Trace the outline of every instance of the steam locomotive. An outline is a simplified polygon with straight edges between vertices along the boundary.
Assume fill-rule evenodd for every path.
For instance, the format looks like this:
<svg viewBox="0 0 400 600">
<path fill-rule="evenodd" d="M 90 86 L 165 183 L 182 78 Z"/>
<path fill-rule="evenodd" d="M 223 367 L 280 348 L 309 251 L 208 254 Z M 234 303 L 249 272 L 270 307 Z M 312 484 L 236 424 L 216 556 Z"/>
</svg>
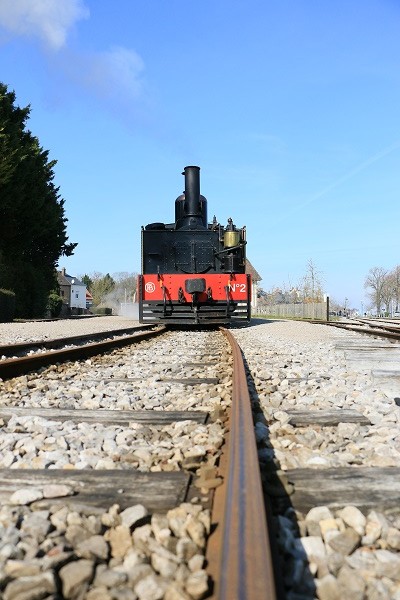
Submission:
<svg viewBox="0 0 400 600">
<path fill-rule="evenodd" d="M 250 321 L 251 293 L 251 277 L 245 273 L 246 259 L 246 228 L 237 228 L 230 217 L 226 227 L 219 224 L 215 216 L 211 224 L 207 220 L 207 200 L 200 192 L 200 167 L 187 165 L 184 169 L 185 191 L 175 201 L 175 223 L 151 223 L 142 228 L 141 236 L 142 256 L 142 272 L 138 280 L 139 318 L 141 323 L 188 324 L 198 325 L 225 324 L 235 320 Z"/>
</svg>

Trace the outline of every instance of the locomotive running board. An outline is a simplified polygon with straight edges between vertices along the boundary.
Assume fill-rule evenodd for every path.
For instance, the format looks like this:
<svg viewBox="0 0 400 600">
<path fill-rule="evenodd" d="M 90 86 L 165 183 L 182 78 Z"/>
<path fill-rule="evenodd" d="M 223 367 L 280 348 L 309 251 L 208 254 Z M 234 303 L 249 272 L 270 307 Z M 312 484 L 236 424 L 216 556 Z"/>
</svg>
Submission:
<svg viewBox="0 0 400 600">
<path fill-rule="evenodd" d="M 228 324 L 232 322 L 240 322 L 249 321 L 248 309 L 247 303 L 238 303 L 232 306 L 232 310 L 228 316 L 226 303 L 217 303 L 214 305 L 199 305 L 196 312 L 191 305 L 187 304 L 183 305 L 175 304 L 168 304 L 166 308 L 160 302 L 143 302 L 140 306 L 140 322 L 145 323 L 184 324 L 213 325 Z"/>
</svg>

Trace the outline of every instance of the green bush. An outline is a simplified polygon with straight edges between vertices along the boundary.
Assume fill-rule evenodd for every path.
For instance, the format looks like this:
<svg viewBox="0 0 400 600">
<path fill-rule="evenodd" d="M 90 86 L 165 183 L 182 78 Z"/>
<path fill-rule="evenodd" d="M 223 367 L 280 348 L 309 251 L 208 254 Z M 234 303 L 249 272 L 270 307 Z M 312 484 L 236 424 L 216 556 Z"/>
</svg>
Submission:
<svg viewBox="0 0 400 600">
<path fill-rule="evenodd" d="M 63 302 L 62 298 L 58 294 L 57 292 L 53 291 L 48 295 L 47 309 L 50 313 L 52 317 L 58 317 L 61 311 L 62 306 Z"/>
<path fill-rule="evenodd" d="M 0 279 L 2 287 L 11 290 L 15 293 L 15 318 L 25 319 L 36 318 L 41 318 L 45 315 L 48 296 L 51 291 L 55 289 L 56 282 L 54 269 L 49 270 L 48 274 L 45 275 L 42 270 L 27 262 L 21 262 L 16 259 L 13 264 L 9 264 L 5 265 L 0 256 Z"/>
<path fill-rule="evenodd" d="M 9 322 L 13 321 L 15 313 L 15 293 L 10 290 L 0 289 L 0 322 Z"/>
<path fill-rule="evenodd" d="M 106 307 L 95 307 L 91 309 L 91 312 L 94 314 L 101 315 L 105 315 L 107 316 L 112 315 L 112 308 Z"/>
</svg>

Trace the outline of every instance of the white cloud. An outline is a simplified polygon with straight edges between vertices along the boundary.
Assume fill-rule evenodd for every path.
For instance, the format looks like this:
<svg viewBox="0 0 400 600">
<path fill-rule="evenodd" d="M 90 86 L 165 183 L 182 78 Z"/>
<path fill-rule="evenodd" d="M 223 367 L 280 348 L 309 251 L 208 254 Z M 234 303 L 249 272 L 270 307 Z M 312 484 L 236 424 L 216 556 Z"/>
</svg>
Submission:
<svg viewBox="0 0 400 600">
<path fill-rule="evenodd" d="M 141 76 L 144 69 L 144 64 L 140 56 L 133 50 L 121 47 L 114 47 L 107 51 L 89 54 L 81 54 L 74 56 L 67 52 L 63 58 L 63 69 L 67 76 L 80 86 L 85 88 L 107 102 L 111 100 L 120 106 L 125 103 L 140 98 L 143 84 Z"/>
<path fill-rule="evenodd" d="M 103 51 L 89 52 L 78 45 L 74 47 L 67 44 L 67 38 L 74 25 L 81 19 L 89 17 L 89 11 L 85 5 L 85 0 L 0 0 L 0 30 L 7 31 L 9 36 L 22 36 L 41 41 L 53 52 L 45 52 L 43 67 L 47 69 L 51 80 L 46 90 L 46 101 L 55 104 L 64 101 L 68 93 L 82 89 L 102 107 L 126 120 L 136 116 L 143 107 L 145 82 L 143 77 L 144 65 L 142 58 L 132 49 L 117 46 Z"/>
<path fill-rule="evenodd" d="M 34 37 L 38 37 L 54 50 L 58 50 L 65 45 L 68 32 L 76 21 L 89 16 L 89 11 L 84 4 L 84 0 L 0 0 L 0 25 L 13 34 Z"/>
<path fill-rule="evenodd" d="M 130 97 L 136 97 L 140 93 L 141 87 L 140 75 L 144 68 L 144 64 L 141 58 L 135 51 L 121 47 L 115 47 L 108 51 L 100 53 L 94 56 L 87 63 L 86 82 L 96 88 L 104 95 L 111 95 L 122 90 Z"/>
</svg>

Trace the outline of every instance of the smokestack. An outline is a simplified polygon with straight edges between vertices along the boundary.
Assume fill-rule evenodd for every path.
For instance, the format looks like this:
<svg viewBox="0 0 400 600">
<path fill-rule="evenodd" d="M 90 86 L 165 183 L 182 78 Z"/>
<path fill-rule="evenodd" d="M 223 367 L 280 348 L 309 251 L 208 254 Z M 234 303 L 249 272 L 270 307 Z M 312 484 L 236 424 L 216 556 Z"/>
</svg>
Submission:
<svg viewBox="0 0 400 600">
<path fill-rule="evenodd" d="M 185 177 L 185 190 L 186 212 L 186 216 L 191 216 L 195 217 L 201 215 L 200 200 L 200 179 L 199 174 L 200 168 L 196 166 L 188 166 L 184 168 L 183 174 Z"/>
<path fill-rule="evenodd" d="M 200 195 L 200 180 L 199 175 L 200 167 L 194 166 L 186 166 L 182 174 L 185 176 L 185 189 L 184 194 L 178 197 L 175 202 L 175 218 L 176 222 L 175 227 L 177 229 L 194 230 L 199 229 L 207 229 L 207 201 L 205 197 Z"/>
</svg>

